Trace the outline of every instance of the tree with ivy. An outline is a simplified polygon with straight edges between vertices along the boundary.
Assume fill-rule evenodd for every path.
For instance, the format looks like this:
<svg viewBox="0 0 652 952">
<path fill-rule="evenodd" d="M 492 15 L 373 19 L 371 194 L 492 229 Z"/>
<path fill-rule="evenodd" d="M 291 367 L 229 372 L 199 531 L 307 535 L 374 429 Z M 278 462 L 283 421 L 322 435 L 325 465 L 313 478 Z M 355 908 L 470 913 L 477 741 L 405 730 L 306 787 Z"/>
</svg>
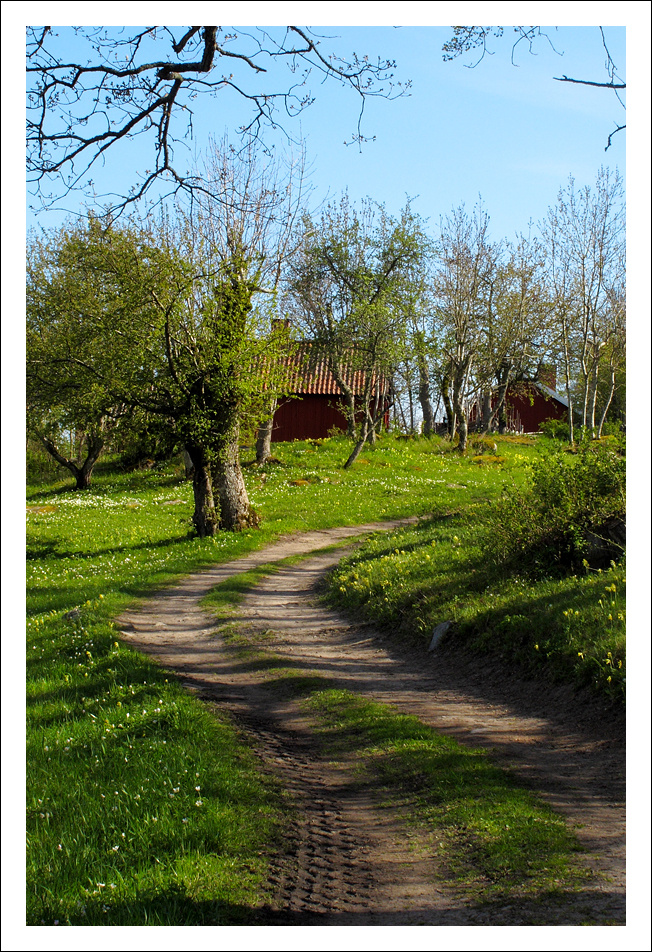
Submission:
<svg viewBox="0 0 652 952">
<path fill-rule="evenodd" d="M 110 227 L 96 219 L 57 234 L 35 277 L 46 314 L 52 314 L 47 330 L 56 339 L 71 326 L 87 337 L 88 345 L 82 354 L 69 349 L 61 359 L 71 377 L 77 372 L 86 392 L 93 390 L 113 403 L 165 420 L 179 444 L 185 447 L 193 463 L 194 524 L 199 537 L 214 535 L 219 528 L 238 529 L 257 524 L 258 518 L 250 506 L 239 462 L 239 435 L 242 422 L 254 424 L 264 411 L 264 402 L 280 383 L 273 357 L 276 343 L 286 349 L 286 337 L 271 328 L 269 304 L 279 272 L 279 255 L 284 254 L 298 200 L 288 180 L 275 183 L 270 162 L 257 168 L 253 154 L 248 160 L 217 146 L 203 173 L 222 196 L 219 206 L 193 204 L 157 221 Z M 59 309 L 47 312 L 60 285 L 66 288 Z"/>
</svg>

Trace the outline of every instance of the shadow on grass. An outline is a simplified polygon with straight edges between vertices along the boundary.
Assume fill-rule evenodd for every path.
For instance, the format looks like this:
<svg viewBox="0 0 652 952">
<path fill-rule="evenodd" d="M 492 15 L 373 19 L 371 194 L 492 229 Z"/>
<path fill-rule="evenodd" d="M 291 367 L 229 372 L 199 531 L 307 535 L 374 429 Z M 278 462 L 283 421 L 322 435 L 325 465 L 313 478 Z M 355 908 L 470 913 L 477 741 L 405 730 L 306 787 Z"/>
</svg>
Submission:
<svg viewBox="0 0 652 952">
<path fill-rule="evenodd" d="M 58 543 L 56 540 L 46 542 L 30 540 L 27 547 L 27 560 L 33 560 L 47 559 L 52 557 L 64 559 L 73 558 L 80 561 L 89 560 L 102 556 L 117 555 L 125 556 L 130 552 L 149 549 L 158 549 L 186 543 L 195 537 L 194 532 L 188 532 L 183 535 L 171 537 L 154 541 L 145 541 L 138 543 L 115 546 L 92 550 L 57 550 Z"/>
<path fill-rule="evenodd" d="M 212 900 L 198 900 L 186 895 L 181 887 L 173 887 L 129 901 L 113 902 L 107 895 L 106 902 L 86 903 L 85 913 L 78 912 L 70 916 L 65 923 L 74 926 L 214 926 L 258 924 L 255 920 L 256 914 L 252 907 L 234 902 Z M 52 904 L 43 906 L 26 924 L 31 925 L 52 925 L 54 921 L 62 922 L 61 906 Z"/>
<path fill-rule="evenodd" d="M 136 491 L 151 488 L 146 485 L 148 473 L 143 472 L 139 475 L 116 474 L 113 470 L 104 474 L 95 472 L 91 486 L 89 490 L 76 490 L 73 482 L 67 482 L 63 485 L 53 488 L 50 482 L 47 487 L 29 494 L 29 501 L 50 498 L 57 496 L 93 495 L 102 496 L 110 495 L 119 492 Z M 156 472 L 155 476 L 157 488 L 172 487 L 181 487 L 186 485 L 186 481 L 177 475 L 162 475 Z M 120 484 L 117 489 L 115 485 L 116 479 Z M 110 486 L 104 485 L 108 481 L 112 481 Z"/>
</svg>

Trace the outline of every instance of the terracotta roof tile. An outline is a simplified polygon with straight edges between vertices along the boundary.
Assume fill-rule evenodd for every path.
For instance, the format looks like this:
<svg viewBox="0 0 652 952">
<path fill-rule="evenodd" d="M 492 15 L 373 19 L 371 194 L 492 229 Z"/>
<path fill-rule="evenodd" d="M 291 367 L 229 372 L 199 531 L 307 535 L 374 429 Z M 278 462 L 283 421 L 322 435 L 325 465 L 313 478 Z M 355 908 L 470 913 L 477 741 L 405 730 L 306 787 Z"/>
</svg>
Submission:
<svg viewBox="0 0 652 952">
<path fill-rule="evenodd" d="M 299 342 L 293 346 L 292 351 L 283 360 L 283 366 L 289 371 L 289 382 L 288 391 L 295 394 L 308 394 L 333 396 L 340 395 L 340 388 L 329 368 L 326 355 L 318 350 L 312 342 Z M 356 395 L 364 391 L 365 371 L 353 369 L 344 365 L 344 379 Z M 380 376 L 381 392 L 386 393 L 390 387 L 386 378 Z"/>
</svg>

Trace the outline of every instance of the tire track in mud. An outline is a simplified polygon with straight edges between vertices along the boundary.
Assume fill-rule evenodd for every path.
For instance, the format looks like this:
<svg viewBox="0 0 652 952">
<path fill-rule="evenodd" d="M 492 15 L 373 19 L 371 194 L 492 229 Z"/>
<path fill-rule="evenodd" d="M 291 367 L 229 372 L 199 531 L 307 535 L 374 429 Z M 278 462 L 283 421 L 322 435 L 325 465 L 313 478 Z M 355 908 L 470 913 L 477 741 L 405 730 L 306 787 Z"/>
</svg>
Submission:
<svg viewBox="0 0 652 952">
<path fill-rule="evenodd" d="M 295 809 L 296 822 L 280 855 L 274 858 L 269 886 L 275 900 L 260 913 L 260 924 L 335 925 L 514 925 L 531 923 L 524 909 L 489 910 L 475 907 L 443 886 L 433 853 L 407 838 L 399 812 L 383 803 L 378 792 L 358 782 L 355 763 L 329 762 L 321 751 L 308 715 L 264 687 L 264 677 L 239 660 L 216 633 L 217 623 L 198 606 L 201 598 L 224 579 L 262 564 L 322 548 L 352 536 L 406 523 L 397 522 L 315 532 L 287 539 L 247 557 L 191 576 L 118 621 L 128 642 L 180 674 L 186 686 L 236 719 L 265 765 L 281 779 Z M 596 705 L 574 703 L 570 692 L 534 684 L 505 685 L 504 673 L 488 671 L 488 664 L 441 653 L 405 651 L 367 626 L 359 626 L 317 604 L 315 587 L 328 567 L 341 558 L 341 552 L 322 554 L 281 569 L 255 587 L 231 620 L 246 627 L 255 643 L 257 633 L 265 633 L 264 645 L 291 667 L 324 675 L 336 686 L 396 706 L 464 742 L 491 747 L 503 762 L 515 767 L 573 825 L 584 823 L 579 833 L 588 865 L 611 878 L 594 885 L 577 908 L 565 910 L 567 925 L 589 920 L 624 922 L 624 751 L 613 742 L 619 725 L 608 731 Z M 561 924 L 551 909 L 550 923 Z M 591 709 L 599 723 L 591 724 Z"/>
</svg>

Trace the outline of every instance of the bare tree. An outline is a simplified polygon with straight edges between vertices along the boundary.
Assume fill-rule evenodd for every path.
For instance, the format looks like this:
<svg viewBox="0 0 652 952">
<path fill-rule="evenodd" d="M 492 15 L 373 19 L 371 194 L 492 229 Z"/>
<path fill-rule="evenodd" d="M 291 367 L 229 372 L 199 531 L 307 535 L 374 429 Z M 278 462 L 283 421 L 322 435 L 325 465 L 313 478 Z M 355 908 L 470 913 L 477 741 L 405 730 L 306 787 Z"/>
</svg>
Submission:
<svg viewBox="0 0 652 952">
<path fill-rule="evenodd" d="M 491 294 L 482 328 L 480 346 L 475 370 L 476 386 L 483 396 L 481 426 L 483 432 L 495 429 L 497 422 L 499 432 L 504 432 L 507 424 L 506 411 L 506 400 L 509 387 L 520 381 L 536 381 L 550 359 L 550 338 L 551 308 L 544 292 L 543 269 L 544 254 L 542 245 L 537 239 L 521 235 L 516 243 L 506 247 L 508 259 L 500 264 L 491 282 Z"/>
<path fill-rule="evenodd" d="M 575 396 L 581 427 L 596 436 L 601 430 L 606 412 L 599 404 L 600 378 L 606 363 L 617 361 L 624 353 L 624 327 L 625 215 L 623 183 L 617 172 L 601 169 L 594 190 L 587 186 L 577 191 L 571 176 L 568 186 L 559 192 L 557 204 L 550 208 L 542 229 L 548 253 L 547 270 L 551 295 L 560 332 L 569 409 L 569 423 L 573 434 L 574 418 L 573 405 Z M 614 394 L 611 390 L 608 403 Z"/>
<path fill-rule="evenodd" d="M 434 289 L 435 311 L 441 334 L 442 347 L 447 361 L 445 376 L 447 383 L 444 393 L 445 404 L 450 385 L 451 409 L 447 408 L 450 420 L 453 411 L 459 431 L 459 450 L 465 452 L 468 432 L 468 418 L 467 405 L 474 366 L 481 353 L 483 337 L 489 322 L 493 304 L 494 283 L 502 247 L 489 239 L 489 216 L 479 203 L 470 216 L 462 205 L 441 221 L 439 241 L 439 259 L 434 268 Z"/>
<path fill-rule="evenodd" d="M 73 190 L 93 193 L 95 171 L 109 160 L 129 155 L 125 152 L 116 154 L 121 143 L 127 148 L 135 136 L 144 136 L 151 144 L 150 168 L 139 171 L 128 192 L 113 198 L 117 209 L 146 195 L 157 182 L 166 194 L 205 187 L 198 175 L 186 171 L 175 151 L 180 142 L 194 138 L 194 107 L 200 97 L 234 96 L 243 102 L 243 120 L 239 130 L 245 137 L 261 138 L 265 127 L 282 128 L 314 101 L 313 86 L 332 80 L 356 92 L 361 106 L 351 141 L 361 143 L 364 139 L 361 122 L 367 96 L 395 97 L 404 91 L 394 80 L 394 62 L 354 55 L 347 61 L 323 49 L 321 37 L 308 27 L 253 28 L 245 30 L 214 26 L 124 28 L 119 27 L 27 27 L 27 174 L 36 197 L 49 207 Z"/>
<path fill-rule="evenodd" d="M 500 39 L 504 34 L 505 27 L 500 26 L 455 26 L 451 37 L 442 47 L 444 61 L 450 61 L 474 50 L 480 54 L 474 63 L 464 64 L 473 69 L 484 59 L 485 55 L 494 55 L 489 47 L 491 39 Z M 625 110 L 624 95 L 627 86 L 622 78 L 609 50 L 603 27 L 599 29 L 605 56 L 604 68 L 606 76 L 604 80 L 574 78 L 564 74 L 560 77 L 552 77 L 557 81 L 567 83 L 610 89 L 614 94 L 620 106 Z M 519 47 L 525 47 L 530 53 L 534 53 L 537 41 L 545 40 L 553 51 L 558 52 L 548 31 L 540 26 L 515 26 L 511 28 L 516 36 L 511 48 L 511 59 L 514 66 L 516 52 Z M 616 127 L 608 136 L 605 152 L 611 145 L 613 136 L 626 128 L 626 123 L 616 123 Z"/>
</svg>

